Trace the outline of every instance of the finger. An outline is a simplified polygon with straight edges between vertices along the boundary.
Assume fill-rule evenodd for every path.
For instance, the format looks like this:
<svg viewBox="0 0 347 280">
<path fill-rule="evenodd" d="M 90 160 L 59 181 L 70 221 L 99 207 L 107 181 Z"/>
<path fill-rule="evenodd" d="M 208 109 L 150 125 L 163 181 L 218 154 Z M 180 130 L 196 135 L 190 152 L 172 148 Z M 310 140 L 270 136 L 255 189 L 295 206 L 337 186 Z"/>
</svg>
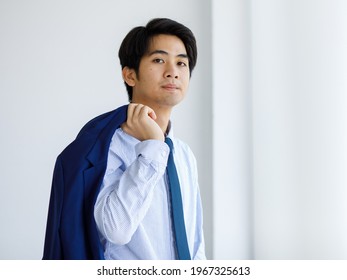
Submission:
<svg viewBox="0 0 347 280">
<path fill-rule="evenodd" d="M 154 110 L 151 107 L 145 106 L 141 108 L 141 116 L 144 117 L 149 117 L 154 120 L 157 118 L 157 117 Z"/>
<path fill-rule="evenodd" d="M 142 104 L 136 104 L 135 108 L 134 109 L 133 116 L 134 120 L 139 118 L 143 107 L 146 107 Z"/>
<path fill-rule="evenodd" d="M 126 120 L 131 121 L 133 119 L 134 111 L 136 107 L 137 104 L 135 103 L 130 103 L 128 107 L 128 114 L 127 118 L 129 118 Z"/>
<path fill-rule="evenodd" d="M 157 117 L 155 112 L 156 111 L 152 110 L 148 113 L 148 116 L 152 118 L 154 120 L 156 120 Z"/>
</svg>

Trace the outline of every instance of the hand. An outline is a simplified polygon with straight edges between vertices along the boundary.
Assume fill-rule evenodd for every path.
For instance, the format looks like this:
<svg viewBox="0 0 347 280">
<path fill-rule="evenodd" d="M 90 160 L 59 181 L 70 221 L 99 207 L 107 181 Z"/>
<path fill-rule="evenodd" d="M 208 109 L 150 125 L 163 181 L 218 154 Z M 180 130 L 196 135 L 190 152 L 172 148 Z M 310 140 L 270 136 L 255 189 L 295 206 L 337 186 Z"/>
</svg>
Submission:
<svg viewBox="0 0 347 280">
<path fill-rule="evenodd" d="M 157 117 L 153 109 L 147 106 L 141 104 L 131 103 L 128 107 L 128 111 L 127 122 L 123 123 L 121 127 L 125 132 L 141 141 L 153 139 L 164 141 L 164 134 L 160 127 L 155 121 Z"/>
</svg>

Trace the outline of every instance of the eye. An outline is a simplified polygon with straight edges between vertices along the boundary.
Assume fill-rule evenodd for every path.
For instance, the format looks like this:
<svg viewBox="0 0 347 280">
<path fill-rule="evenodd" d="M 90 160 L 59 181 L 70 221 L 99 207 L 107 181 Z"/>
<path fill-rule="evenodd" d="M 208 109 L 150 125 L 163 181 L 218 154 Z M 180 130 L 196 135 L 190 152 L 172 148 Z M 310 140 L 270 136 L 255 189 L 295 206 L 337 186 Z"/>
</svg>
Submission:
<svg viewBox="0 0 347 280">
<path fill-rule="evenodd" d="M 164 63 L 164 60 L 159 58 L 157 58 L 152 61 L 155 63 Z"/>
<path fill-rule="evenodd" d="M 187 65 L 187 63 L 182 61 L 181 61 L 176 64 L 179 66 L 186 67 Z"/>
</svg>

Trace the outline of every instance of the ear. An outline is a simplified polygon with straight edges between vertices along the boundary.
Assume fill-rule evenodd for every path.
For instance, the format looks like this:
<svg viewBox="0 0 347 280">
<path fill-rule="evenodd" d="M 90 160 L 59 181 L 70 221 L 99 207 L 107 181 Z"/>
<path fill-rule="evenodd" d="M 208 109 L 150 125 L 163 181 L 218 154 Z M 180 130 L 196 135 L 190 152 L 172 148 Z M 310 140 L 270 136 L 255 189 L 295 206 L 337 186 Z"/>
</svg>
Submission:
<svg viewBox="0 0 347 280">
<path fill-rule="evenodd" d="M 128 67 L 124 67 L 122 70 L 122 73 L 123 79 L 128 85 L 132 87 L 135 86 L 137 77 L 136 78 L 136 74 L 135 70 Z"/>
</svg>

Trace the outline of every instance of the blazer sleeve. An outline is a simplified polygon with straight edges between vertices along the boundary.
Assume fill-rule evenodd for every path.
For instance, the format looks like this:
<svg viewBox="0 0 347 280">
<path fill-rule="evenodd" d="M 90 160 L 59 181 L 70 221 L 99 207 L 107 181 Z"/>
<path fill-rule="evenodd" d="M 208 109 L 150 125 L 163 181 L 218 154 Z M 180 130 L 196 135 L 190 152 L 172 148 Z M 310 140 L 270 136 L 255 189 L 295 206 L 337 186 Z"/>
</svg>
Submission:
<svg viewBox="0 0 347 280">
<path fill-rule="evenodd" d="M 43 260 L 48 260 L 63 259 L 63 255 L 60 237 L 60 223 L 62 210 L 64 191 L 64 177 L 62 165 L 60 156 L 58 156 L 55 164 L 52 183 L 48 213 L 46 231 L 45 241 L 44 245 Z"/>
</svg>

